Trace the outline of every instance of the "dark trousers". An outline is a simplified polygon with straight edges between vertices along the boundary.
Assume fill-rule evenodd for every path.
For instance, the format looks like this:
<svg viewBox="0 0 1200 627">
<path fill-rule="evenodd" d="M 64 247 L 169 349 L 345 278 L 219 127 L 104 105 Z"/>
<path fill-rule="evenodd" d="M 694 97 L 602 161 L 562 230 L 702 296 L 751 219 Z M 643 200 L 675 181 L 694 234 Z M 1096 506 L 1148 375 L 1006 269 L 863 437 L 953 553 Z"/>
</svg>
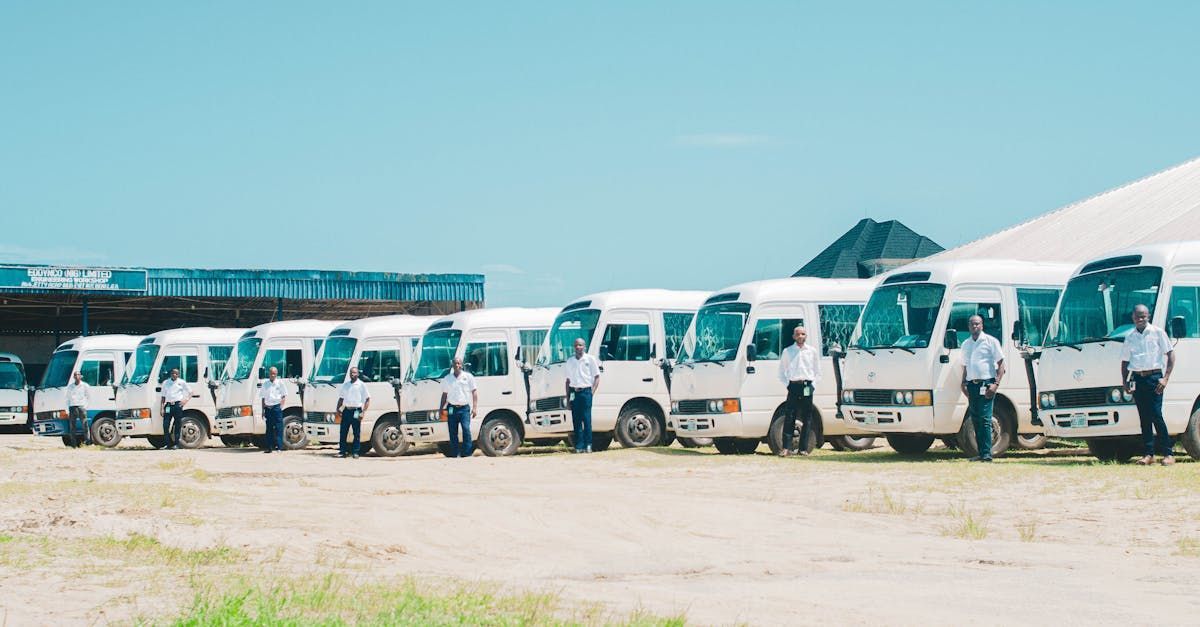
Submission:
<svg viewBox="0 0 1200 627">
<path fill-rule="evenodd" d="M 1167 431 L 1162 412 L 1163 396 L 1156 391 L 1161 378 L 1161 373 L 1143 377 L 1135 374 L 1133 378 L 1134 388 L 1134 399 L 1139 415 L 1144 451 L 1144 455 L 1150 456 L 1155 454 L 1157 448 L 1158 455 L 1165 456 L 1172 455 L 1172 443 Z"/>
<path fill-rule="evenodd" d="M 793 450 L 793 438 L 797 418 L 801 419 L 801 428 L 799 446 L 808 451 L 808 447 L 811 428 L 811 420 L 813 412 L 813 400 L 814 388 L 810 382 L 802 381 L 790 381 L 787 387 L 787 397 L 783 419 L 782 434 L 782 441 L 785 450 Z"/>
<path fill-rule="evenodd" d="M 82 443 L 91 443 L 90 432 L 86 409 L 81 406 L 69 406 L 69 420 L 68 437 L 73 447 L 78 447 Z"/>
<path fill-rule="evenodd" d="M 267 450 L 274 450 L 281 451 L 284 449 L 283 444 L 283 415 L 281 406 L 275 405 L 265 407 L 263 414 L 266 424 L 266 434 Z"/>
<path fill-rule="evenodd" d="M 470 425 L 471 410 L 469 405 L 448 405 L 448 419 L 449 457 L 470 457 L 473 453 L 473 444 Z M 461 431 L 461 445 L 460 442 L 460 429 Z"/>
<path fill-rule="evenodd" d="M 570 403 L 572 418 L 575 450 L 580 451 L 585 451 L 590 449 L 592 445 L 592 406 L 593 394 L 590 388 L 572 390 L 573 396 Z"/>
<path fill-rule="evenodd" d="M 981 394 L 981 390 L 985 390 L 993 381 L 989 380 L 978 383 L 968 382 L 967 388 L 969 411 L 974 429 L 977 447 L 980 459 L 992 459 L 993 438 L 992 426 L 994 399 Z"/>
<path fill-rule="evenodd" d="M 339 443 L 339 454 L 345 455 L 347 454 L 358 455 L 360 451 L 361 427 L 361 408 L 343 408 L 341 416 Z M 353 433 L 353 440 L 352 447 L 347 441 L 347 435 L 352 431 Z"/>
<path fill-rule="evenodd" d="M 166 439 L 166 445 L 168 448 L 173 447 L 178 447 L 181 433 L 181 426 L 183 415 L 182 402 L 167 403 L 164 407 L 162 417 L 163 425 L 163 433 Z"/>
</svg>

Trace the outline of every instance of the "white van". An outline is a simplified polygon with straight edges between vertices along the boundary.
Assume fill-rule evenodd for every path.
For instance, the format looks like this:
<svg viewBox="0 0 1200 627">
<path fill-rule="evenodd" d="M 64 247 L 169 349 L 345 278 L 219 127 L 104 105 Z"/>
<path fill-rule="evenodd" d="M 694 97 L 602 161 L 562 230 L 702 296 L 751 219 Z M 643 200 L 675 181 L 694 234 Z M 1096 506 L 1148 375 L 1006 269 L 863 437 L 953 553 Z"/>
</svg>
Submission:
<svg viewBox="0 0 1200 627">
<path fill-rule="evenodd" d="M 116 334 L 80 337 L 63 343 L 53 353 L 34 396 L 34 433 L 45 436 L 60 436 L 67 444 L 68 415 L 66 388 L 74 371 L 79 371 L 84 381 L 91 386 L 87 411 L 93 442 L 111 447 L 121 438 L 115 426 L 116 408 L 114 387 L 127 372 L 128 361 L 142 337 Z"/>
<path fill-rule="evenodd" d="M 1144 304 L 1151 310 L 1151 323 L 1165 330 L 1174 342 L 1175 367 L 1163 397 L 1163 414 L 1169 434 L 1178 436 L 1190 456 L 1200 460 L 1200 241 L 1141 246 L 1113 252 L 1082 264 L 1069 280 L 1051 323 L 1038 362 L 1039 419 L 1050 436 L 1086 439 L 1091 453 L 1104 460 L 1125 459 L 1142 454 L 1139 414 L 1131 394 L 1124 391 L 1120 375 L 1121 351 L 1125 337 L 1134 327 L 1130 316 L 1135 305 Z"/>
<path fill-rule="evenodd" d="M 367 318 L 346 322 L 333 329 L 324 342 L 305 392 L 305 430 L 309 443 L 337 444 L 340 436 L 340 416 L 335 412 L 341 384 L 347 380 L 350 367 L 357 367 L 371 397 L 370 407 L 362 416 L 362 455 L 373 449 L 380 456 L 395 456 L 406 452 L 410 446 L 401 433 L 400 384 L 409 366 L 413 351 L 421 336 L 436 318 L 428 316 L 393 315 Z"/>
<path fill-rule="evenodd" d="M 589 353 L 599 360 L 602 373 L 598 390 L 592 402 L 593 450 L 604 451 L 616 437 L 625 448 L 667 445 L 674 439 L 667 426 L 670 403 L 666 369 L 662 367 L 674 359 L 695 313 L 707 296 L 706 292 L 651 289 L 632 289 L 599 293 L 584 297 L 564 307 L 554 321 L 532 373 L 530 412 L 525 424 L 528 438 L 565 437 L 572 435 L 573 427 L 565 386 L 564 362 L 573 354 L 573 343 L 578 338 L 584 339 Z"/>
<path fill-rule="evenodd" d="M 1015 442 L 1023 448 L 1038 448 L 1044 441 L 1041 427 L 1031 422 L 1028 372 L 1019 351 L 1027 344 L 1038 346 L 1073 265 L 1005 260 L 919 261 L 882 275 L 863 312 L 843 362 L 842 414 L 850 426 L 886 434 L 889 444 L 899 453 L 914 454 L 926 451 L 937 437 L 962 448 L 969 456 L 977 455 L 973 424 L 966 419 L 968 404 L 961 390 L 963 371 L 960 344 L 969 337 L 968 319 L 975 314 L 983 317 L 984 331 L 1001 342 L 1007 371 L 994 402 L 993 455 L 1004 452 Z"/>
<path fill-rule="evenodd" d="M 404 406 L 403 434 L 409 442 L 436 443 L 444 455 L 449 452 L 447 424 L 439 411 L 441 395 L 441 381 L 450 370 L 454 359 L 462 358 L 464 369 L 474 375 L 478 394 L 477 419 L 472 421 L 472 435 L 479 449 L 487 456 L 505 456 L 515 454 L 525 437 L 524 419 L 529 404 L 527 369 L 534 362 L 558 310 L 554 308 L 531 309 L 519 308 L 496 308 L 460 312 L 440 319 L 429 327 L 417 347 L 402 390 Z"/>
<path fill-rule="evenodd" d="M 214 429 L 215 413 L 215 389 L 208 384 L 216 382 L 224 370 L 235 343 L 245 329 L 198 327 L 164 330 L 149 335 L 140 341 L 118 391 L 116 402 L 118 408 L 116 426 L 120 437 L 146 438 L 154 448 L 162 448 L 166 443 L 162 421 L 161 383 L 168 378 L 172 369 L 180 370 L 180 378 L 189 384 L 192 397 L 184 407 L 180 430 L 180 447 L 192 449 L 204 446 Z M 119 439 L 101 443 L 107 446 L 115 446 Z"/>
<path fill-rule="evenodd" d="M 806 326 L 808 343 L 821 350 L 821 380 L 815 388 L 814 408 L 820 419 L 813 422 L 809 446 L 817 447 L 827 438 L 836 448 L 856 450 L 869 447 L 875 438 L 867 431 L 848 425 L 837 417 L 837 386 L 830 356 L 831 348 L 846 346 L 875 281 L 854 279 L 787 278 L 734 285 L 711 295 L 701 307 L 684 340 L 684 347 L 672 374 L 670 427 L 682 437 L 710 437 L 721 454 L 752 453 L 765 438 L 773 454 L 781 451 L 786 392 L 778 377 L 780 353 L 793 342 L 792 333 L 797 326 Z"/>
<path fill-rule="evenodd" d="M 0 353 L 0 426 L 23 426 L 27 423 L 28 415 L 28 393 L 25 373 L 22 360 L 16 354 L 6 353 Z"/>
<path fill-rule="evenodd" d="M 217 386 L 215 432 L 227 446 L 240 446 L 252 442 L 260 448 L 267 448 L 266 425 L 258 393 L 271 367 L 275 367 L 287 391 L 287 404 L 284 408 L 284 448 L 290 450 L 302 448 L 308 443 L 303 425 L 303 406 L 300 383 L 306 381 L 316 362 L 316 356 L 326 337 L 341 321 L 293 320 L 266 323 L 249 329 L 239 339 Z"/>
</svg>

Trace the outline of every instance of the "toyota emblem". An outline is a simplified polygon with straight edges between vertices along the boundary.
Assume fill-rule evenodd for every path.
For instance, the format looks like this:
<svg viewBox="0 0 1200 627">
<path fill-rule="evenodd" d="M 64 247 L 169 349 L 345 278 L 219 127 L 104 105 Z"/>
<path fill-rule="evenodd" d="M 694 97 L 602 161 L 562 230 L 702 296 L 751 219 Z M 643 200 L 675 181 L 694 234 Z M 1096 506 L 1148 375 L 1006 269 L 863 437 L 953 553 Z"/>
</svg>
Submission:
<svg viewBox="0 0 1200 627">
<path fill-rule="evenodd" d="M 869 382 L 874 382 L 876 378 L 876 372 L 872 371 L 868 372 L 867 378 Z"/>
<path fill-rule="evenodd" d="M 1085 375 L 1085 371 L 1082 369 L 1076 369 L 1073 373 L 1073 378 L 1077 381 L 1081 381 Z"/>
</svg>

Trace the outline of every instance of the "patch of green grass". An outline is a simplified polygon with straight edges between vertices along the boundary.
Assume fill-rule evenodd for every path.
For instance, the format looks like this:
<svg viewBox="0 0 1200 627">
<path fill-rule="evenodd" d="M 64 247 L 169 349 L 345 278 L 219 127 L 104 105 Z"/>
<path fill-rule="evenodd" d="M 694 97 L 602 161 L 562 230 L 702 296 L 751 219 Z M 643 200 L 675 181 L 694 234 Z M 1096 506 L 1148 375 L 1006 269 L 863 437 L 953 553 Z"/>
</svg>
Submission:
<svg viewBox="0 0 1200 627">
<path fill-rule="evenodd" d="M 885 488 L 879 489 L 870 487 L 865 498 L 844 503 L 842 509 L 849 512 L 899 515 L 910 513 L 918 516 L 922 509 L 920 505 L 911 505 L 902 497 L 893 495 L 891 491 Z"/>
<path fill-rule="evenodd" d="M 194 467 L 194 459 L 186 458 L 179 459 L 160 461 L 155 464 L 157 468 L 164 471 L 181 470 L 188 469 Z"/>
<path fill-rule="evenodd" d="M 17 539 L 13 536 L 5 534 L 0 534 L 0 544 L 10 543 Z"/>
<path fill-rule="evenodd" d="M 975 512 L 961 506 L 951 506 L 946 514 L 954 519 L 949 525 L 943 527 L 943 534 L 949 536 L 971 540 L 980 540 L 986 538 L 989 532 L 988 521 L 991 515 L 989 511 Z"/>
<path fill-rule="evenodd" d="M 409 578 L 393 582 L 357 582 L 342 575 L 329 573 L 321 576 L 264 583 L 253 580 L 228 581 L 223 589 L 209 588 L 198 592 L 188 608 L 167 621 L 143 620 L 142 624 L 166 624 L 182 627 L 218 624 L 227 626 L 320 624 L 325 625 L 361 624 L 370 625 L 556 625 L 603 622 L 608 624 L 673 626 L 686 624 L 684 616 L 660 617 L 642 612 L 620 617 L 596 616 L 594 608 L 585 617 L 571 614 L 555 594 L 501 594 L 495 587 L 482 584 L 447 582 L 422 582 Z"/>
<path fill-rule="evenodd" d="M 1018 522 L 1016 525 L 1019 537 L 1022 542 L 1032 542 L 1036 540 L 1037 536 L 1037 529 L 1039 524 L 1036 519 L 1031 518 Z"/>
<path fill-rule="evenodd" d="M 232 548 L 224 546 L 196 549 L 186 549 L 163 544 L 155 537 L 134 533 L 123 539 L 107 536 L 94 539 L 89 542 L 93 552 L 100 557 L 123 559 L 142 564 L 158 564 L 178 568 L 194 568 L 236 562 L 239 558 Z"/>
<path fill-rule="evenodd" d="M 1186 557 L 1200 557 L 1200 539 L 1189 536 L 1181 537 L 1177 542 L 1177 546 L 1175 554 Z"/>
<path fill-rule="evenodd" d="M 211 480 L 213 475 L 205 470 L 200 468 L 196 468 L 191 472 L 191 476 L 197 481 L 204 482 Z"/>
</svg>

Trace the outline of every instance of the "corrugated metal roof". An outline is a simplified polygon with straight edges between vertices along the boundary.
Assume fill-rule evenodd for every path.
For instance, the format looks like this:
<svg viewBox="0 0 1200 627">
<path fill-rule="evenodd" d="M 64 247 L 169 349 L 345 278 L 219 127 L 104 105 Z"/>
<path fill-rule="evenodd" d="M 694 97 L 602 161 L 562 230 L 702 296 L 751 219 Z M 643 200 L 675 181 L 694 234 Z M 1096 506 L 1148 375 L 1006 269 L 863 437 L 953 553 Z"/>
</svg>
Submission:
<svg viewBox="0 0 1200 627">
<path fill-rule="evenodd" d="M 1003 258 L 1036 261 L 1062 261 L 1079 262 L 1113 250 L 1137 245 L 1185 240 L 1200 240 L 1200 157 L 1133 182 L 1066 206 L 1006 229 L 936 255 L 932 259 Z"/>
<path fill-rule="evenodd" d="M 484 276 L 477 274 L 418 274 L 306 270 L 197 269 L 172 268 L 147 268 L 147 292 L 105 292 L 111 295 L 126 294 L 152 296 L 230 298 L 281 298 L 290 300 L 435 301 L 467 301 L 482 302 L 484 298 Z M 46 294 L 50 290 L 5 290 L 11 293 Z M 25 266 L 29 264 L 0 264 L 0 267 L 14 265 Z"/>
</svg>

